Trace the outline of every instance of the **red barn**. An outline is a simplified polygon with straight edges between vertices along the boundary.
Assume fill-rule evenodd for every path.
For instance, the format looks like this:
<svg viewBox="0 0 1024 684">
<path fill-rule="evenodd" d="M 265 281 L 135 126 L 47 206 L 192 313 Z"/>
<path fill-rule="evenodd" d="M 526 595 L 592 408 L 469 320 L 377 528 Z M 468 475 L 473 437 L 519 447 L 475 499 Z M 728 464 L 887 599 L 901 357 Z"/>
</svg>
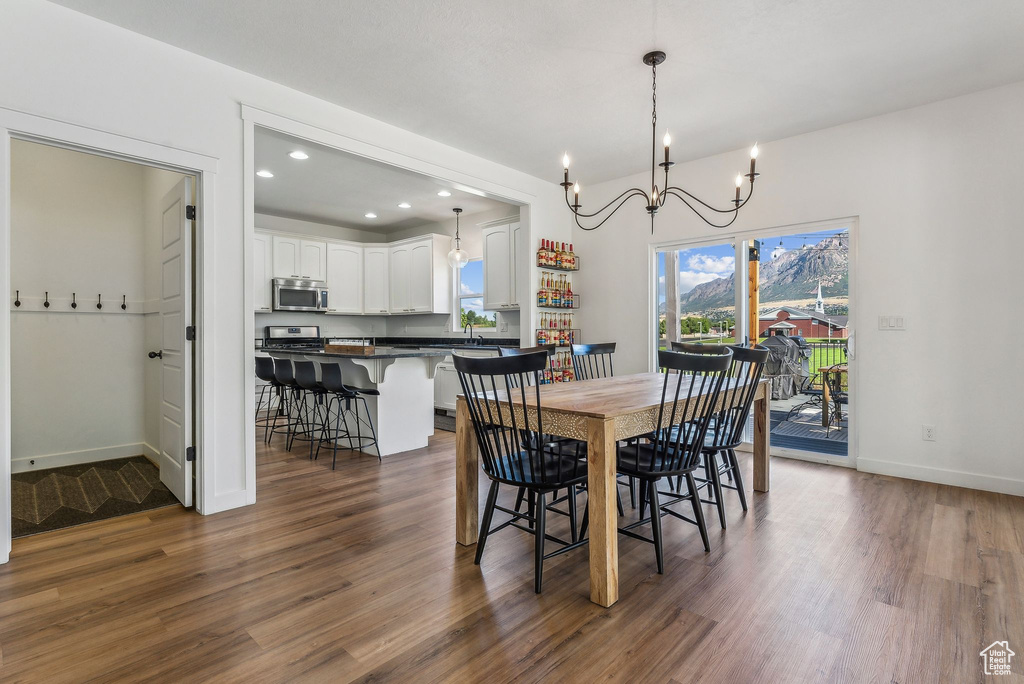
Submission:
<svg viewBox="0 0 1024 684">
<path fill-rule="evenodd" d="M 842 339 L 847 337 L 847 328 L 848 316 L 832 316 L 816 311 L 806 310 L 785 306 L 759 316 L 759 337 L 774 335 L 796 336 L 808 338 L 829 338 Z"/>
</svg>

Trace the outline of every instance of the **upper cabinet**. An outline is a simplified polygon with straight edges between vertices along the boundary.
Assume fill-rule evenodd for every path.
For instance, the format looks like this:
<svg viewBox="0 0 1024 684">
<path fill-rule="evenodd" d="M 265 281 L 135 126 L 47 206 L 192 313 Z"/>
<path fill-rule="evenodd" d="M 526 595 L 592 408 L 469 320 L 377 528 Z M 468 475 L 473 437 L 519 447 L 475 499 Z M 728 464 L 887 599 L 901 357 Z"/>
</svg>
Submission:
<svg viewBox="0 0 1024 684">
<path fill-rule="evenodd" d="M 273 277 L 278 278 L 301 278 L 301 240 L 297 238 L 277 236 L 273 236 L 272 240 L 273 252 Z"/>
<path fill-rule="evenodd" d="M 329 290 L 328 298 L 329 304 L 327 313 L 363 314 L 363 248 L 355 244 L 327 242 L 326 247 L 326 280 Z"/>
<path fill-rule="evenodd" d="M 315 280 L 322 281 L 326 279 L 327 246 L 325 241 L 304 239 L 274 235 L 273 240 L 273 273 L 275 278 L 289 278 Z"/>
<path fill-rule="evenodd" d="M 482 232 L 484 281 L 483 286 L 483 308 L 487 310 L 516 309 L 519 305 L 517 294 L 517 273 L 519 265 L 517 257 L 526 244 L 520 222 L 516 221 L 490 225 L 483 228 Z"/>
<path fill-rule="evenodd" d="M 323 241 L 308 240 L 302 239 L 301 244 L 301 278 L 322 281 L 327 280 L 327 244 Z"/>
<path fill-rule="evenodd" d="M 254 244 L 254 312 L 272 311 L 272 278 L 306 279 L 324 281 L 329 289 L 327 313 L 377 315 L 423 313 L 449 314 L 452 309 L 452 270 L 447 261 L 450 239 L 442 235 L 426 235 L 389 244 L 365 245 L 349 242 L 256 232 Z"/>
<path fill-rule="evenodd" d="M 390 312 L 389 289 L 389 248 L 385 246 L 368 246 L 363 249 L 363 312 L 367 314 L 386 314 Z"/>
<path fill-rule="evenodd" d="M 254 275 L 253 282 L 254 292 L 253 307 L 255 312 L 260 313 L 270 312 L 272 308 L 272 290 L 271 281 L 273 269 L 272 239 L 270 235 L 261 233 L 255 233 L 253 247 L 253 263 Z"/>
<path fill-rule="evenodd" d="M 451 313 L 451 266 L 447 263 L 448 241 L 447 236 L 431 235 L 395 244 L 389 248 L 389 293 L 391 313 Z"/>
</svg>

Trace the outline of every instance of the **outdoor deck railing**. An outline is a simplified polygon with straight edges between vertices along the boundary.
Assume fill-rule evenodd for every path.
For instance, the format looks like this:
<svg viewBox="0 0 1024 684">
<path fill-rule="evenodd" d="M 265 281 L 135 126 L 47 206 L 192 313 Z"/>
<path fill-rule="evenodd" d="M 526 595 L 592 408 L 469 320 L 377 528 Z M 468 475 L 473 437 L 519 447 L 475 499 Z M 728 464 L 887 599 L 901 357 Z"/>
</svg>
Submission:
<svg viewBox="0 0 1024 684">
<path fill-rule="evenodd" d="M 818 369 L 839 364 L 847 363 L 846 340 L 836 340 L 828 342 L 809 342 L 811 353 L 809 368 L 811 376 L 811 388 L 821 390 L 822 386 L 822 377 Z M 847 382 L 845 375 L 842 380 L 844 388 Z"/>
</svg>

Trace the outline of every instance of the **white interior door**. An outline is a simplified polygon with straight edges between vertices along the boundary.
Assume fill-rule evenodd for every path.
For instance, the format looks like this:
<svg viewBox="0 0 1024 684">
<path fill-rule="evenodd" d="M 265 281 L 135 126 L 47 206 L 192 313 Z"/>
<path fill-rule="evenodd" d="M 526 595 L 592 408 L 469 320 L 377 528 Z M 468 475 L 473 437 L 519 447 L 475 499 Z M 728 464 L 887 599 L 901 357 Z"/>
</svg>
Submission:
<svg viewBox="0 0 1024 684">
<path fill-rule="evenodd" d="M 192 233 L 192 220 L 186 218 L 186 207 L 192 204 L 192 178 L 185 178 L 162 199 L 161 301 L 160 305 L 162 352 L 160 437 L 160 479 L 185 506 L 192 506 L 192 463 L 186 459 L 186 449 L 191 446 L 192 432 L 191 389 L 192 348 L 186 337 L 186 326 L 191 325 L 192 298 L 190 268 Z"/>
</svg>

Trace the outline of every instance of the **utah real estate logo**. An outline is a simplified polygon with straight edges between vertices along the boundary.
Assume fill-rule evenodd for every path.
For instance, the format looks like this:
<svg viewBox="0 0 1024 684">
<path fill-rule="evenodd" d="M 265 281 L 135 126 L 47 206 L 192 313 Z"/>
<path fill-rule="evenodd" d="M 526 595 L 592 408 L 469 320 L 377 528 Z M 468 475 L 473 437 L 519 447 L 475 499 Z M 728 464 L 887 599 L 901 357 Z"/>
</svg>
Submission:
<svg viewBox="0 0 1024 684">
<path fill-rule="evenodd" d="M 981 651 L 980 654 L 984 661 L 984 675 L 1010 675 L 1010 662 L 1015 653 L 1009 648 L 1007 640 L 1002 641 L 996 641 Z"/>
</svg>

